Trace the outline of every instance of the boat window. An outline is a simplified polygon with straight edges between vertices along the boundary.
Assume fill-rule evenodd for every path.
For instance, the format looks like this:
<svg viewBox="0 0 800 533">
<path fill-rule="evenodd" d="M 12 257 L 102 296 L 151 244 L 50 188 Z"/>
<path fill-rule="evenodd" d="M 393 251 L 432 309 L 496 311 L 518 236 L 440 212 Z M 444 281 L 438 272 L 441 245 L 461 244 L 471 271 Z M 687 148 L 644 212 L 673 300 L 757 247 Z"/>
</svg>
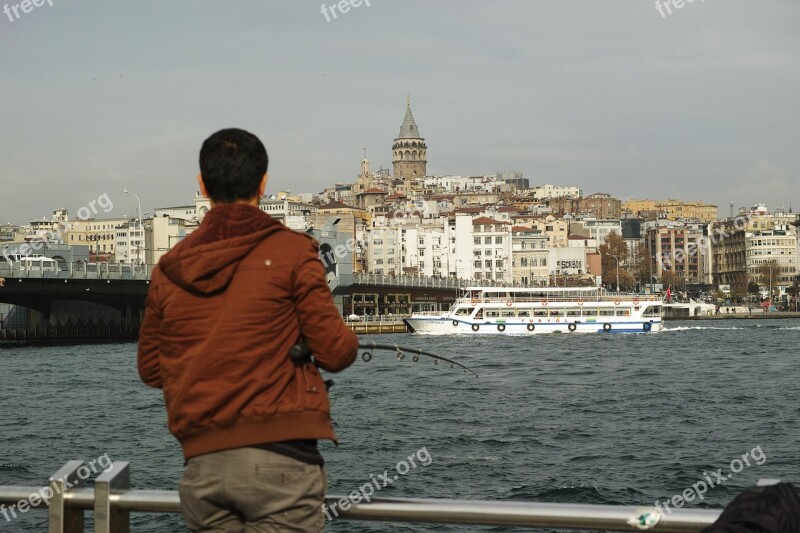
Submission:
<svg viewBox="0 0 800 533">
<path fill-rule="evenodd" d="M 604 308 L 606 309 L 601 308 L 599 311 L 599 316 L 614 316 L 614 309 L 608 308 Z"/>
<path fill-rule="evenodd" d="M 599 313 L 599 308 L 590 308 L 584 307 L 584 316 L 597 316 Z"/>
<path fill-rule="evenodd" d="M 631 314 L 631 309 L 629 308 L 618 308 L 616 311 L 616 316 L 630 316 Z"/>
<path fill-rule="evenodd" d="M 535 310 L 534 312 L 534 316 L 541 317 L 547 316 L 547 311 L 542 309 L 543 310 Z"/>
<path fill-rule="evenodd" d="M 555 309 L 551 309 L 549 312 L 549 316 L 552 317 L 558 317 L 562 316 L 563 312 L 562 310 Z"/>
<path fill-rule="evenodd" d="M 471 308 L 459 308 L 456 313 L 459 316 L 468 316 L 471 314 L 472 310 Z"/>
<path fill-rule="evenodd" d="M 513 310 L 503 310 L 505 311 L 501 311 L 500 316 L 503 317 L 515 317 L 516 315 L 515 311 Z"/>
<path fill-rule="evenodd" d="M 498 310 L 492 309 L 487 309 L 484 315 L 488 318 L 495 318 L 500 316 L 500 312 Z"/>
<path fill-rule="evenodd" d="M 583 314 L 582 313 L 580 308 L 569 308 L 571 309 L 567 309 L 567 316 L 572 317 L 579 317 Z"/>
<path fill-rule="evenodd" d="M 660 315 L 660 306 L 656 305 L 651 305 L 646 308 L 643 314 L 643 316 L 648 317 L 659 317 Z"/>
<path fill-rule="evenodd" d="M 526 309 L 524 310 L 519 310 L 517 316 L 520 317 L 529 317 L 532 315 L 531 314 L 530 310 Z"/>
</svg>

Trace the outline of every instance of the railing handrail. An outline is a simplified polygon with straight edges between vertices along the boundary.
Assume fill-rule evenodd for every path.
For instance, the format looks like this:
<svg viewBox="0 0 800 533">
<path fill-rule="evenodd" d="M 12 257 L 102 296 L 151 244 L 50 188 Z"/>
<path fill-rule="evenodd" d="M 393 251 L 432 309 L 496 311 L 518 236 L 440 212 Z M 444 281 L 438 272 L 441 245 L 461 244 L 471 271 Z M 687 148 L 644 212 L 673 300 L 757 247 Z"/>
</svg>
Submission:
<svg viewBox="0 0 800 533">
<path fill-rule="evenodd" d="M 543 300 L 549 303 L 573 303 L 577 305 L 579 300 L 584 305 L 594 302 L 614 302 L 627 303 L 658 302 L 662 301 L 662 297 L 655 295 L 592 295 L 572 297 L 555 297 L 545 294 L 541 296 L 528 297 L 482 298 L 475 298 L 463 297 L 456 299 L 456 304 L 502 304 L 506 306 L 510 300 L 513 304 L 518 303 L 537 303 L 541 304 Z"/>
<path fill-rule="evenodd" d="M 616 531 L 636 531 L 648 529 L 678 533 L 697 532 L 713 523 L 720 516 L 721 510 L 703 509 L 660 509 L 654 506 L 637 506 L 443 499 L 397 498 L 374 498 L 369 502 L 353 503 L 349 496 L 327 495 L 326 500 L 327 515 L 337 520 L 353 520 L 507 526 L 568 529 L 598 529 Z M 120 463 L 116 463 L 101 475 L 102 483 L 96 482 L 95 488 L 69 488 L 57 502 L 55 497 L 49 506 L 41 500 L 27 506 L 32 509 L 48 510 L 50 517 L 49 530 L 70 533 L 83 530 L 83 511 L 90 510 L 98 511 L 102 505 L 115 512 L 111 518 L 104 516 L 96 522 L 95 532 L 126 531 L 130 512 L 181 513 L 180 499 L 177 491 L 163 490 L 133 490 L 126 488 L 114 489 L 114 476 L 109 473 Z M 46 489 L 31 486 L 0 486 L 0 504 L 12 505 Z M 123 474 L 127 477 L 127 463 L 124 463 Z M 61 506 L 60 510 L 51 509 L 56 504 Z M 71 520 L 63 519 L 68 514 Z"/>
</svg>

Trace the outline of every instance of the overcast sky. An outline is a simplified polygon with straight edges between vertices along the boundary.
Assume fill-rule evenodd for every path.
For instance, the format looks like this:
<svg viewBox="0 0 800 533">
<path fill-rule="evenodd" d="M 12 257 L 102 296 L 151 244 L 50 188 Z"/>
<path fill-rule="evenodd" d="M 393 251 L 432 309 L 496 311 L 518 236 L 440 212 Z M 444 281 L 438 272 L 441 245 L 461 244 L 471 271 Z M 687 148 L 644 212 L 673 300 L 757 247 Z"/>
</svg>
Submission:
<svg viewBox="0 0 800 533">
<path fill-rule="evenodd" d="M 428 143 L 428 173 L 474 175 L 519 169 L 534 184 L 578 185 L 585 193 L 606 192 L 622 198 L 676 198 L 717 203 L 724 215 L 732 199 L 737 206 L 763 202 L 800 208 L 798 186 L 800 167 L 800 1 L 696 0 L 662 18 L 652 0 L 495 0 L 489 1 L 373 0 L 327 22 L 318 0 L 134 0 L 53 0 L 28 12 L 0 16 L 0 222 L 24 223 L 66 206 L 72 214 L 106 192 L 116 205 L 110 216 L 135 215 L 135 199 L 122 193 L 124 186 L 141 196 L 144 211 L 192 202 L 200 143 L 216 129 L 234 126 L 251 130 L 265 142 L 271 159 L 269 191 L 318 192 L 333 182 L 355 180 L 365 146 L 373 168 L 391 166 L 391 146 L 402 121 L 408 92 L 420 131 Z"/>
</svg>

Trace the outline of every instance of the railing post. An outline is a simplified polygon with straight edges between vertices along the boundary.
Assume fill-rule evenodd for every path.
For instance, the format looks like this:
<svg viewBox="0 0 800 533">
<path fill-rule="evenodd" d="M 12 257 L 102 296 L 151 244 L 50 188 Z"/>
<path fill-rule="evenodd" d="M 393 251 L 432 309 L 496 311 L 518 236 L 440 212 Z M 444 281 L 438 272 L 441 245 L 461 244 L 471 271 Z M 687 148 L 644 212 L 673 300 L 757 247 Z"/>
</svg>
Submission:
<svg viewBox="0 0 800 533">
<path fill-rule="evenodd" d="M 95 481 L 95 502 L 94 506 L 95 520 L 95 533 L 130 533 L 129 512 L 112 509 L 111 495 L 116 491 L 129 489 L 130 479 L 129 462 L 113 462 Z"/>
<path fill-rule="evenodd" d="M 49 487 L 53 493 L 48 512 L 49 517 L 48 524 L 48 533 L 84 533 L 84 515 L 82 510 L 72 509 L 67 508 L 65 504 L 65 496 L 70 489 L 81 485 L 84 481 L 78 475 L 78 471 L 85 466 L 82 461 L 71 460 L 49 478 Z"/>
</svg>

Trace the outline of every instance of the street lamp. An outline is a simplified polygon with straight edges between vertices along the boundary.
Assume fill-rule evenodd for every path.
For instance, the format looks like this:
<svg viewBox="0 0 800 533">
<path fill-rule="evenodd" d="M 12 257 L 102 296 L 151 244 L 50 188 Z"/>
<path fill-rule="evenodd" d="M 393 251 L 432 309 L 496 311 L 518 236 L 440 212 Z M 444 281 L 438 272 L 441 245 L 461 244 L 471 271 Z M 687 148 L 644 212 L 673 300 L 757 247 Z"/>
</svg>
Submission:
<svg viewBox="0 0 800 533">
<path fill-rule="evenodd" d="M 604 255 L 608 255 L 616 260 L 616 292 L 618 293 L 620 292 L 619 279 L 619 260 L 617 256 L 612 254 L 607 253 Z"/>
<path fill-rule="evenodd" d="M 123 190 L 124 193 L 133 195 L 136 198 L 138 207 L 138 217 L 139 233 L 143 233 L 142 228 L 142 221 L 141 219 L 142 215 L 140 198 L 134 193 L 130 191 L 125 187 Z M 136 262 L 137 260 L 137 265 L 140 264 L 139 247 L 137 244 L 137 255 Z M 144 238 L 141 235 L 140 238 Z"/>
</svg>

